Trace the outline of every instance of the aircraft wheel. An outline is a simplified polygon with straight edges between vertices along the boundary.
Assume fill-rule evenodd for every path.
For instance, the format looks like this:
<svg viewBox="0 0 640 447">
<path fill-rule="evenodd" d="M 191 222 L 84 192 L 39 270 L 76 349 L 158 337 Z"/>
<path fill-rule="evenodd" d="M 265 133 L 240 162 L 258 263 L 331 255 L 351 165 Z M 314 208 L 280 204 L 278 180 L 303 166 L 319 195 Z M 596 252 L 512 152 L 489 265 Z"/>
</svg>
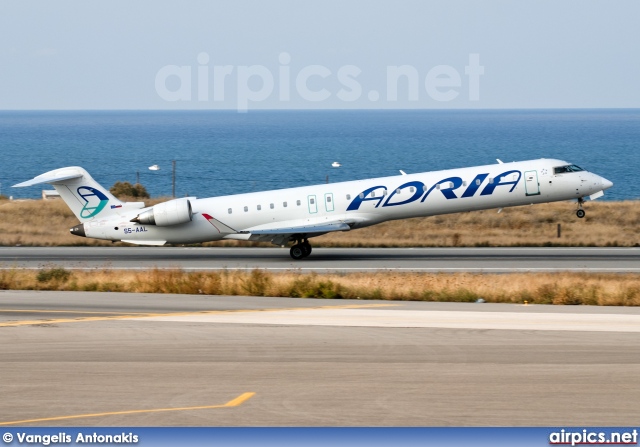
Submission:
<svg viewBox="0 0 640 447">
<path fill-rule="evenodd" d="M 312 247 L 309 242 L 305 242 L 300 245 L 302 246 L 305 253 L 304 257 L 306 257 L 310 255 L 312 251 Z"/>
<path fill-rule="evenodd" d="M 576 214 L 578 218 L 584 218 L 586 214 L 585 210 L 579 209 Z"/>
<path fill-rule="evenodd" d="M 302 244 L 296 244 L 291 247 L 290 252 L 290 256 L 295 260 L 299 260 L 305 257 L 306 250 L 303 249 Z"/>
</svg>

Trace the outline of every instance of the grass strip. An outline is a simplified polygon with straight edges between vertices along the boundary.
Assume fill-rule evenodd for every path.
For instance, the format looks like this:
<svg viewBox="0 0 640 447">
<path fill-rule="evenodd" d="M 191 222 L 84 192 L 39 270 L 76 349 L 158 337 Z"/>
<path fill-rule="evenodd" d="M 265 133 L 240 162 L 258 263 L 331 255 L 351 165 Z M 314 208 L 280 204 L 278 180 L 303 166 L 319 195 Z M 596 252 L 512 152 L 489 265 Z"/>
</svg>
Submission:
<svg viewBox="0 0 640 447">
<path fill-rule="evenodd" d="M 640 207 L 638 201 L 602 202 L 598 201 L 585 204 L 587 215 L 583 220 L 575 216 L 576 203 L 564 202 L 506 208 L 499 215 L 496 210 L 490 210 L 394 221 L 352 231 L 327 234 L 312 240 L 313 247 L 418 247 L 561 246 L 580 246 L 617 247 L 640 246 Z M 36 200 L 8 202 L 0 200 L 0 246 L 53 246 L 98 245 L 113 246 L 112 242 L 72 236 L 68 230 L 78 223 L 64 202 Z M 206 246 L 273 246 L 268 243 L 247 242 L 227 240 L 202 244 Z M 558 225 L 562 227 L 558 238 Z"/>
<path fill-rule="evenodd" d="M 227 270 L 215 272 L 187 272 L 180 270 L 119 271 L 109 270 L 90 271 L 68 270 L 57 266 L 38 270 L 10 269 L 0 271 L 0 290 L 39 290 L 190 294 L 344 299 L 364 299 L 453 302 L 473 302 L 481 299 L 487 302 L 570 305 L 640 306 L 640 274 L 542 273 L 486 274 L 462 273 L 397 273 L 393 272 L 326 274 L 290 272 L 269 272 L 262 270 L 245 271 Z"/>
</svg>

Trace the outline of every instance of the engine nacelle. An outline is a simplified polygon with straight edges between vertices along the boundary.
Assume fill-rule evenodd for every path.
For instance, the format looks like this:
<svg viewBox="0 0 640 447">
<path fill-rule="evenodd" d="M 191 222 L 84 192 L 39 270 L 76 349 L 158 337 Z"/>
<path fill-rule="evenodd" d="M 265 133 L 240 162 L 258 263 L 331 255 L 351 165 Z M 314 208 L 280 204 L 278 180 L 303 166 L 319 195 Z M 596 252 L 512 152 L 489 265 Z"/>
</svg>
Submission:
<svg viewBox="0 0 640 447">
<path fill-rule="evenodd" d="M 182 199 L 177 199 L 161 203 L 140 214 L 130 222 L 134 222 L 149 225 L 164 226 L 168 226 L 180 224 L 188 222 L 192 220 L 192 206 L 188 199 L 184 198 Z"/>
</svg>

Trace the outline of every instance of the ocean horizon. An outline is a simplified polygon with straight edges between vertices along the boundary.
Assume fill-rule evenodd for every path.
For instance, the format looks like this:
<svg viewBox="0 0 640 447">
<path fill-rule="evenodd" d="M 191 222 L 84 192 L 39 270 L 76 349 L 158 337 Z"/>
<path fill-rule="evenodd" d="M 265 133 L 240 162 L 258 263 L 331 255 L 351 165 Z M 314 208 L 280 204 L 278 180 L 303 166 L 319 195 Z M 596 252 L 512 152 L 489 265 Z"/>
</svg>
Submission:
<svg viewBox="0 0 640 447">
<path fill-rule="evenodd" d="M 30 179 L 46 171 L 66 166 L 82 166 L 102 185 L 109 188 L 117 181 L 141 182 L 152 196 L 170 196 L 172 191 L 172 161 L 176 160 L 176 195 L 205 197 L 333 182 L 397 175 L 400 170 L 411 173 L 496 163 L 496 158 L 506 162 L 540 158 L 561 158 L 614 181 L 614 187 L 606 192 L 604 200 L 631 200 L 640 197 L 633 184 L 640 157 L 634 150 L 640 140 L 640 109 L 521 109 L 379 110 L 252 110 L 245 114 L 232 110 L 142 110 L 0 111 L 0 193 L 15 198 L 39 198 L 42 188 L 9 188 L 14 184 Z M 161 168 L 156 171 L 148 170 L 153 164 Z M 335 160 L 343 166 L 336 168 L 331 166 Z"/>
</svg>

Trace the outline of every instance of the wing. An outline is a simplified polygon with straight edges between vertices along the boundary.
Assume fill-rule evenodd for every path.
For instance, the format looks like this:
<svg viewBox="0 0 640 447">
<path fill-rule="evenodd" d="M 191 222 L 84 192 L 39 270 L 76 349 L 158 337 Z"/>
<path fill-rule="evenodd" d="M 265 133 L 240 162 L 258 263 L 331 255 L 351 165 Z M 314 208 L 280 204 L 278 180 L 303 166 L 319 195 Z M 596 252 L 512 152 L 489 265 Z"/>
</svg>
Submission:
<svg viewBox="0 0 640 447">
<path fill-rule="evenodd" d="M 346 223 L 341 221 L 339 222 L 331 222 L 319 224 L 286 227 L 286 226 L 267 229 L 253 230 L 249 229 L 245 231 L 250 233 L 249 240 L 270 242 L 277 245 L 282 245 L 291 240 L 297 238 L 302 239 L 317 236 L 331 232 L 340 231 L 348 231 L 352 228 Z"/>
<path fill-rule="evenodd" d="M 203 217 L 221 234 L 226 238 L 238 239 L 237 235 L 244 235 L 243 240 L 270 242 L 277 245 L 283 245 L 292 240 L 309 238 L 336 231 L 348 231 L 352 228 L 348 223 L 341 221 L 325 222 L 313 224 L 301 225 L 295 225 L 296 222 L 288 221 L 294 225 L 287 225 L 287 222 L 276 223 L 267 228 L 263 226 L 255 228 L 248 228 L 241 230 L 237 230 L 206 213 L 202 213 Z"/>
</svg>

